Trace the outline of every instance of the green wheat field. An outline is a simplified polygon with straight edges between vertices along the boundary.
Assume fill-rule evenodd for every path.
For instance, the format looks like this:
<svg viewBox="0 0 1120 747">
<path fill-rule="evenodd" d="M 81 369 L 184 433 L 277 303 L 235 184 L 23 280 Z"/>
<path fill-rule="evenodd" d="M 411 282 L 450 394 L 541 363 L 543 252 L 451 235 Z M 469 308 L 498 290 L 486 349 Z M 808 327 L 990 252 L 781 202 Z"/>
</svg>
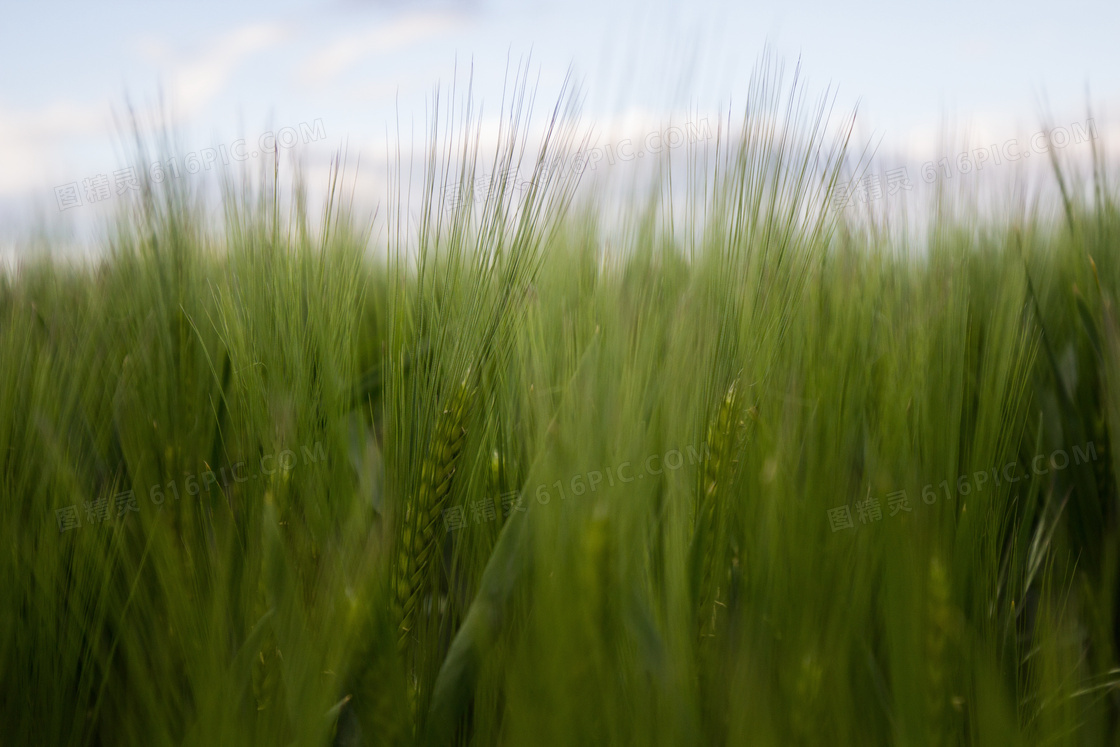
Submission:
<svg viewBox="0 0 1120 747">
<path fill-rule="evenodd" d="M 1120 427 L 1120 216 L 1113 176 L 1097 141 L 1088 171 L 1052 158 L 1047 180 L 1056 199 L 985 213 L 963 209 L 947 187 L 918 233 L 829 209 L 857 154 L 851 118 L 764 67 L 738 117 L 727 117 L 707 155 L 665 169 L 621 197 L 581 190 L 578 173 L 551 166 L 582 143 L 575 95 L 547 109 L 544 139 L 529 145 L 525 82 L 505 102 L 498 146 L 481 147 L 470 106 L 432 113 L 426 165 L 411 183 L 402 169 L 387 176 L 393 198 L 370 216 L 357 209 L 344 158 L 336 162 L 325 203 L 315 206 L 298 174 L 277 162 L 255 179 L 226 181 L 218 203 L 183 182 L 151 183 L 113 219 L 96 260 L 83 264 L 47 257 L 25 261 L 0 280 L 0 744 L 29 745 L 1111 745 L 1120 743 L 1120 510 L 1113 431 Z M 452 208 L 440 196 L 447 184 L 473 185 L 476 172 L 529 174 L 517 190 L 500 181 Z M 136 158 L 159 146 L 137 137 Z"/>
</svg>

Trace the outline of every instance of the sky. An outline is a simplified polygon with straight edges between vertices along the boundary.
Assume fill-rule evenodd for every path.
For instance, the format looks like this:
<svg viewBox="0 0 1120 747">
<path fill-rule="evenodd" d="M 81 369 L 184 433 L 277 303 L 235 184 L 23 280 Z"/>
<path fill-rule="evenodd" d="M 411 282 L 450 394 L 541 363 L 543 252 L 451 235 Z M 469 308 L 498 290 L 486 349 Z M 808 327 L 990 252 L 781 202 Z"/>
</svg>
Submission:
<svg viewBox="0 0 1120 747">
<path fill-rule="evenodd" d="M 889 164 L 909 164 L 908 178 L 917 183 L 926 162 L 942 177 L 961 177 L 960 152 L 992 174 L 1016 152 L 1042 153 L 1026 145 L 1044 120 L 1067 131 L 1069 153 L 1088 148 L 1085 132 L 1112 141 L 1120 98 L 1120 3 L 1073 1 L 1060 6 L 1030 2 L 907 4 L 879 2 L 677 2 L 613 0 L 515 3 L 508 0 L 271 2 L 265 3 L 11 3 L 0 26 L 0 235 L 12 241 L 33 227 L 91 225 L 104 217 L 127 180 L 116 175 L 130 164 L 121 142 L 129 107 L 148 114 L 162 106 L 177 138 L 180 157 L 193 153 L 197 163 L 163 167 L 214 171 L 237 154 L 260 159 L 274 136 L 300 153 L 310 179 L 323 181 L 331 154 L 341 147 L 361 159 L 374 191 L 389 142 L 422 142 L 436 86 L 470 85 L 485 122 L 495 122 L 505 85 L 517 68 L 526 66 L 539 102 L 553 103 L 569 73 L 583 95 L 583 118 L 604 142 L 640 137 L 671 122 L 718 122 L 721 115 L 742 110 L 752 69 L 766 50 L 790 67 L 799 62 L 810 92 L 835 91 L 838 112 L 858 108 L 857 139 L 874 143 Z M 946 147 L 942 134 L 952 130 L 960 146 Z"/>
</svg>

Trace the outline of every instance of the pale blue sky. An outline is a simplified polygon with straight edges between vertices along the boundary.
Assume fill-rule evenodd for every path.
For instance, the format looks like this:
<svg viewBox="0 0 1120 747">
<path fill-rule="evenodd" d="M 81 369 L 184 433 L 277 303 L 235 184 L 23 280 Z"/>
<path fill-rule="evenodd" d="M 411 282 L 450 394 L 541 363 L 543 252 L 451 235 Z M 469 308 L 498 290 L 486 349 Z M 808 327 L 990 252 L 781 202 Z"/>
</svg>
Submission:
<svg viewBox="0 0 1120 747">
<path fill-rule="evenodd" d="M 320 163 L 343 139 L 366 159 L 377 159 L 396 117 L 421 123 L 435 82 L 450 80 L 456 59 L 463 70 L 473 62 L 477 96 L 496 108 L 508 59 L 521 60 L 531 51 L 541 99 L 552 100 L 570 64 L 587 93 L 585 118 L 609 129 L 620 120 L 654 120 L 684 111 L 711 113 L 742 106 L 751 69 L 766 44 L 790 64 L 800 57 L 811 86 L 840 85 L 840 107 L 849 108 L 860 98 L 861 134 L 882 136 L 883 149 L 916 158 L 933 157 L 944 120 L 973 127 L 980 145 L 1036 131 L 1042 95 L 1047 97 L 1057 125 L 1083 122 L 1086 87 L 1093 93 L 1098 130 L 1108 138 L 1120 98 L 1120 3 L 954 2 L 914 5 L 882 2 L 681 3 L 616 0 L 523 3 L 483 0 L 455 2 L 304 2 L 273 0 L 267 3 L 27 3 L 5 8 L 0 34 L 0 219 L 8 226 L 57 209 L 54 187 L 125 166 L 115 147 L 113 112 L 121 110 L 126 95 L 142 106 L 153 103 L 162 85 L 188 150 L 319 119 L 328 138 L 307 147 L 307 157 Z"/>
</svg>

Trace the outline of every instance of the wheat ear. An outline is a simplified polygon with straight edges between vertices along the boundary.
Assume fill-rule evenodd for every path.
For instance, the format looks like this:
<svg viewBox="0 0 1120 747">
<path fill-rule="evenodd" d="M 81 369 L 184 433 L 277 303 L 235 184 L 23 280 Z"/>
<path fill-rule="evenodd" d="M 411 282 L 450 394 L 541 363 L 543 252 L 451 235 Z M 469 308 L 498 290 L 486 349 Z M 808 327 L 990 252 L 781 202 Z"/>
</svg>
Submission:
<svg viewBox="0 0 1120 747">
<path fill-rule="evenodd" d="M 394 585 L 395 599 L 399 615 L 399 646 L 403 648 L 415 624 L 418 604 L 425 593 L 433 559 L 437 554 L 438 544 L 436 530 L 447 504 L 466 434 L 466 422 L 473 393 L 468 374 L 439 416 L 431 448 L 422 465 L 419 486 L 407 504 L 399 549 Z"/>
<path fill-rule="evenodd" d="M 734 433 L 738 417 L 738 378 L 731 383 L 707 432 L 707 452 L 703 465 L 697 503 L 693 542 L 694 562 L 698 565 L 694 579 L 698 618 L 698 632 L 702 633 L 710 610 L 714 625 L 715 601 L 719 591 L 714 588 L 714 572 L 716 557 L 723 550 L 722 526 L 717 495 L 729 476 L 734 450 Z"/>
<path fill-rule="evenodd" d="M 935 554 L 931 559 L 929 572 L 926 609 L 927 615 L 926 638 L 925 642 L 927 671 L 927 706 L 931 744 L 939 745 L 946 743 L 945 722 L 949 674 L 947 670 L 947 650 L 949 645 L 951 618 L 949 578 L 943 563 Z"/>
</svg>

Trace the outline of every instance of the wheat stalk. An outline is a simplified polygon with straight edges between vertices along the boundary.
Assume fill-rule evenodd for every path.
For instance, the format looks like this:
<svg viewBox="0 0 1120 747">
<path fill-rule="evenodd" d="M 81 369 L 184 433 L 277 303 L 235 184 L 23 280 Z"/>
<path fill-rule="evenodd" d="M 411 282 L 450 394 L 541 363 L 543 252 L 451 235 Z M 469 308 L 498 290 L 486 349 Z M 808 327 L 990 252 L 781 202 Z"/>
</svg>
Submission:
<svg viewBox="0 0 1120 747">
<path fill-rule="evenodd" d="M 272 710 L 282 706 L 286 698 L 279 663 L 281 656 L 274 631 L 270 627 L 266 632 L 260 649 L 252 663 L 252 688 L 257 710 L 263 712 L 269 712 L 268 717 L 273 718 Z"/>
<path fill-rule="evenodd" d="M 717 554 L 723 549 L 722 532 L 717 496 L 728 477 L 734 449 L 734 432 L 738 417 L 738 377 L 729 387 L 713 420 L 709 424 L 707 435 L 707 454 L 704 460 L 697 503 L 693 543 L 693 555 L 696 566 L 695 591 L 698 616 L 698 631 L 702 636 L 705 627 L 714 627 L 718 589 L 714 588 L 714 572 Z M 706 626 L 705 619 L 709 617 L 709 608 L 711 620 Z"/>
<path fill-rule="evenodd" d="M 947 659 L 951 620 L 949 580 L 945 567 L 937 556 L 932 556 L 930 564 L 927 597 L 927 625 L 925 642 L 927 670 L 927 710 L 930 723 L 930 744 L 942 744 L 945 736 L 946 690 L 948 682 Z"/>
<path fill-rule="evenodd" d="M 399 619 L 399 647 L 403 648 L 415 625 L 418 603 L 425 593 L 433 559 L 438 546 L 436 528 L 447 504 L 453 478 L 456 472 L 466 434 L 466 422 L 473 391 L 467 376 L 456 390 L 438 418 L 431 449 L 422 466 L 419 486 L 406 508 L 403 531 L 399 545 L 394 587 L 395 598 Z"/>
</svg>

